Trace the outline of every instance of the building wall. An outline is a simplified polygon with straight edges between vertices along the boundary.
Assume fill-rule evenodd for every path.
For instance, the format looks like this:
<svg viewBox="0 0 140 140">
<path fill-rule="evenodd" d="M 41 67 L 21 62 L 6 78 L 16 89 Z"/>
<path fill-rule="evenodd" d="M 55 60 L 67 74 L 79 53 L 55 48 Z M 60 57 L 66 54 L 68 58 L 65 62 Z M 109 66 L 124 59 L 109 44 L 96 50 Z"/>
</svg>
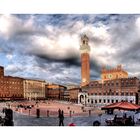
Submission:
<svg viewBox="0 0 140 140">
<path fill-rule="evenodd" d="M 77 104 L 78 100 L 79 89 L 80 90 L 79 88 L 75 88 L 73 89 L 68 90 L 69 94 L 69 101 L 74 102 L 76 102 Z"/>
<path fill-rule="evenodd" d="M 108 96 L 98 95 L 86 95 L 86 99 L 84 94 L 84 97 L 83 94 L 84 93 L 79 93 L 78 99 L 78 103 L 81 104 L 83 104 L 87 106 L 101 107 L 105 105 L 118 102 L 125 101 L 131 102 L 134 103 L 136 102 L 136 97 L 134 96 L 126 96 L 124 95 L 125 96 L 116 95 L 118 96 L 114 95 L 116 96 L 109 95 L 111 96 L 106 95 Z M 82 96 L 83 96 L 82 100 L 80 99 L 81 97 Z"/>
<path fill-rule="evenodd" d="M 92 94 L 101 95 L 121 95 L 125 94 L 128 95 L 132 94 L 131 95 L 137 92 L 138 91 L 138 87 L 139 79 L 138 80 L 135 76 L 134 78 L 125 78 L 113 80 L 109 80 L 104 82 L 105 83 L 101 83 L 97 81 L 93 81 L 89 83 L 91 84 L 89 84 L 87 89 L 90 96 Z"/>
<path fill-rule="evenodd" d="M 119 96 L 119 100 L 124 99 L 123 97 L 128 97 L 126 98 L 132 97 L 136 97 L 137 92 L 138 94 L 139 86 L 139 79 L 135 77 L 131 78 L 124 78 L 111 80 L 105 81 L 102 83 L 98 81 L 94 81 L 90 82 L 91 83 L 87 86 L 82 88 L 83 92 L 85 89 L 86 91 L 87 92 L 89 96 L 98 97 L 96 96 L 101 97 L 102 97 L 106 96 L 107 98 L 107 96 L 112 98 L 117 97 Z M 133 100 L 136 101 L 136 100 L 137 99 Z"/>
<path fill-rule="evenodd" d="M 33 100 L 32 99 L 34 100 L 39 99 L 45 99 L 45 81 L 37 80 L 27 79 L 25 80 L 24 81 L 24 98 L 29 100 Z"/>
<path fill-rule="evenodd" d="M 2 76 L 4 77 L 0 77 L 0 96 L 1 100 L 6 100 L 15 99 L 13 100 L 18 99 L 23 99 L 24 95 L 23 97 L 23 79 L 18 77 L 6 76 Z"/>
<path fill-rule="evenodd" d="M 54 84 L 48 84 L 46 85 L 45 86 L 45 90 L 46 98 L 49 99 L 63 100 L 64 96 L 63 97 L 66 87 L 65 86 Z"/>
</svg>

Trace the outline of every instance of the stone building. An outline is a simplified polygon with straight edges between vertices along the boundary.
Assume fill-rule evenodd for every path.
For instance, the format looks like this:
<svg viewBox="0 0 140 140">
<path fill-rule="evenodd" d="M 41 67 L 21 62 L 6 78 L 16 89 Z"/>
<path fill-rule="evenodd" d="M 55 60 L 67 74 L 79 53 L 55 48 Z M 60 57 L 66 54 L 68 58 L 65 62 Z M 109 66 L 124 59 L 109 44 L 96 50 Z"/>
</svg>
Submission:
<svg viewBox="0 0 140 140">
<path fill-rule="evenodd" d="M 63 100 L 64 100 L 65 93 L 64 95 L 64 93 L 66 89 L 66 87 L 62 85 L 54 84 L 46 84 L 45 86 L 45 90 L 46 98 L 48 99 Z"/>
<path fill-rule="evenodd" d="M 0 67 L 0 100 L 22 100 L 24 96 L 23 95 L 23 78 L 8 76 L 4 76 L 4 67 Z"/>
<path fill-rule="evenodd" d="M 69 94 L 69 101 L 71 102 L 78 103 L 78 95 L 81 90 L 81 88 L 75 88 L 67 90 Z"/>
<path fill-rule="evenodd" d="M 41 80 L 26 79 L 24 79 L 24 86 L 23 84 L 24 88 L 24 98 L 28 100 L 34 100 L 41 99 L 45 99 L 45 81 Z"/>
<path fill-rule="evenodd" d="M 125 101 L 123 100 L 134 103 L 138 103 L 139 101 L 138 97 L 139 85 L 139 79 L 135 77 L 131 77 L 133 78 L 124 78 L 109 80 L 105 80 L 104 82 L 98 81 L 91 81 L 89 84 L 82 88 L 82 90 L 87 94 L 80 93 L 79 96 L 78 102 L 81 103 L 79 102 L 84 99 L 87 101 L 83 101 L 84 103 L 86 102 L 86 104 L 101 106 L 106 104 L 115 103 L 113 102 Z M 85 97 L 86 94 L 86 99 Z"/>
</svg>

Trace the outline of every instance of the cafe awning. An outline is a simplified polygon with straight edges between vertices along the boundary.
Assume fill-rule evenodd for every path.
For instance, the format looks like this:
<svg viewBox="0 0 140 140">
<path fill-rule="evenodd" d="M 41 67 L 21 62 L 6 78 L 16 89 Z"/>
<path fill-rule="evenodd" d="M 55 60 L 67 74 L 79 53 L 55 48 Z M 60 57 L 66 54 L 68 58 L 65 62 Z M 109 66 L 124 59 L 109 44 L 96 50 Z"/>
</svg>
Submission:
<svg viewBox="0 0 140 140">
<path fill-rule="evenodd" d="M 108 105 L 101 108 L 102 110 L 106 110 L 110 109 L 114 110 L 115 109 L 128 110 L 133 110 L 131 111 L 135 110 L 139 110 L 140 108 L 140 106 L 129 102 L 123 101 L 124 102 L 119 102 Z"/>
</svg>

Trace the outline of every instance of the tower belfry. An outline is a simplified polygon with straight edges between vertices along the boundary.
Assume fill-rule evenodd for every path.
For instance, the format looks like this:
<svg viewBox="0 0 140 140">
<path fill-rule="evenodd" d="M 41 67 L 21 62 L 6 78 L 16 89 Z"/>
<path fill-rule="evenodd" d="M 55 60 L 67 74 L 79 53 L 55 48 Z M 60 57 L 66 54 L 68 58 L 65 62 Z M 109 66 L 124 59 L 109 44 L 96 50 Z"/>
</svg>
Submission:
<svg viewBox="0 0 140 140">
<path fill-rule="evenodd" d="M 90 51 L 90 47 L 88 43 L 89 39 L 86 35 L 83 35 L 81 38 L 80 53 L 81 51 L 81 86 L 83 86 L 89 83 L 90 81 L 90 54 L 89 56 Z"/>
</svg>

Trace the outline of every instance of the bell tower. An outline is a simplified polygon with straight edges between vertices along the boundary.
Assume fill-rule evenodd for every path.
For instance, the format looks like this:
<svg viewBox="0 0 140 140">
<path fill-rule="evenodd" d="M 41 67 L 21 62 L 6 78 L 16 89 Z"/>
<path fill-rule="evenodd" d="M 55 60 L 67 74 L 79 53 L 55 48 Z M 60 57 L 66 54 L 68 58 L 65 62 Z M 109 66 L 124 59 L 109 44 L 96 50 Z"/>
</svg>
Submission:
<svg viewBox="0 0 140 140">
<path fill-rule="evenodd" d="M 83 35 L 81 38 L 80 52 L 81 54 L 81 86 L 83 86 L 89 83 L 90 81 L 90 54 L 89 56 L 90 50 L 90 46 L 88 44 L 89 39 L 88 38 L 86 35 Z"/>
</svg>

